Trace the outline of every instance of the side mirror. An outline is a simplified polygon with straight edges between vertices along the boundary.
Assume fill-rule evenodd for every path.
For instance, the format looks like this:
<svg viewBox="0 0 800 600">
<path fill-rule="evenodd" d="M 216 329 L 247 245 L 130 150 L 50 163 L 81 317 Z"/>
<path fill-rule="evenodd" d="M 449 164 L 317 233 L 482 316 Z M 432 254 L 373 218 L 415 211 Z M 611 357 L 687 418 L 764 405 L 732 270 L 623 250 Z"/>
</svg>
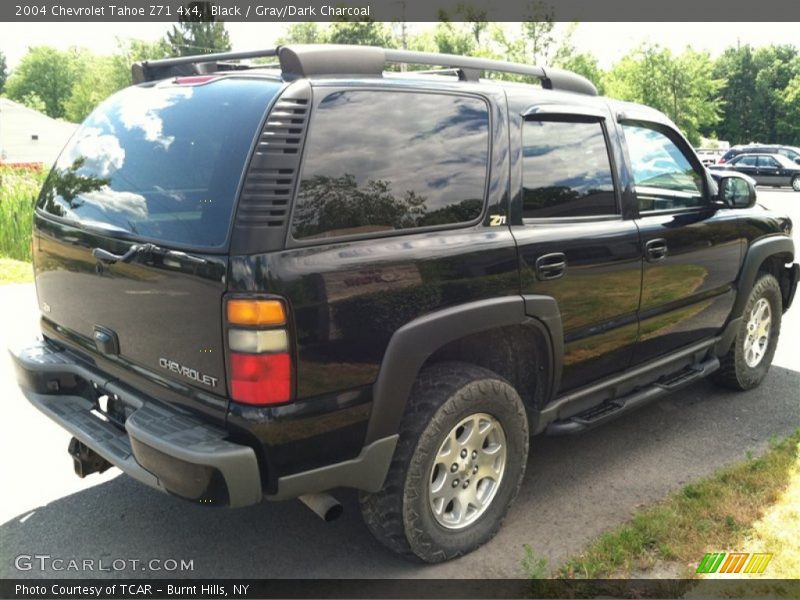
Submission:
<svg viewBox="0 0 800 600">
<path fill-rule="evenodd" d="M 720 179 L 718 183 L 719 194 L 718 199 L 722 201 L 728 206 L 734 208 L 749 208 L 755 205 L 757 195 L 755 186 L 750 179 L 736 176 L 728 176 Z"/>
<path fill-rule="evenodd" d="M 794 159 L 794 162 L 798 164 L 800 164 L 800 157 L 798 157 Z"/>
</svg>

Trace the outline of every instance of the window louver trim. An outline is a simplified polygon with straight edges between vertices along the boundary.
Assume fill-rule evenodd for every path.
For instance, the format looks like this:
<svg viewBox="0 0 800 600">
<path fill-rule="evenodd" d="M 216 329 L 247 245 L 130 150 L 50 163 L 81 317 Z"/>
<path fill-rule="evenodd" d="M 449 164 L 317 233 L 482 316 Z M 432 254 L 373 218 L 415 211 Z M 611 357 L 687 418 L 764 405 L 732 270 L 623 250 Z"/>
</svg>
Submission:
<svg viewBox="0 0 800 600">
<path fill-rule="evenodd" d="M 303 143 L 305 138 L 311 104 L 311 90 L 307 83 L 299 82 L 288 88 L 284 94 L 274 105 L 261 132 L 245 178 L 239 200 L 235 224 L 233 246 L 240 240 L 252 240 L 254 235 L 266 236 L 270 239 L 260 240 L 261 251 L 275 250 L 282 245 L 290 211 L 290 206 L 297 179 Z M 239 241 L 248 246 L 248 251 L 252 251 L 252 243 Z"/>
</svg>

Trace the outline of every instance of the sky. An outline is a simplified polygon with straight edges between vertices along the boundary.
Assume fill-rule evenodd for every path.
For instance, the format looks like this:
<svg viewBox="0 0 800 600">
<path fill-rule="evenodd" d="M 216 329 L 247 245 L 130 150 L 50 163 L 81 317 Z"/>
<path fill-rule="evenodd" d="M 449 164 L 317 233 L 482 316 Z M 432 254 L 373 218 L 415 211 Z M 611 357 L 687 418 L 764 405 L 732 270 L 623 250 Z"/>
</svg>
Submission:
<svg viewBox="0 0 800 600">
<path fill-rule="evenodd" d="M 772 44 L 798 44 L 797 24 L 784 23 L 597 23 L 579 23 L 573 37 L 573 42 L 579 51 L 593 53 L 603 68 L 607 68 L 629 51 L 645 42 L 657 43 L 679 53 L 689 45 L 698 51 L 707 50 L 715 57 L 727 47 L 739 43 L 757 47 Z M 30 46 L 49 45 L 62 49 L 78 45 L 98 54 L 109 54 L 116 50 L 116 38 L 134 38 L 153 40 L 162 37 L 172 24 L 164 23 L 27 23 L 23 26 L 0 22 L 0 48 L 6 55 L 9 68 L 13 69 Z M 226 24 L 234 50 L 249 50 L 271 47 L 289 24 L 283 23 L 252 23 L 231 22 Z M 431 27 L 428 23 L 412 24 L 412 32 Z"/>
</svg>

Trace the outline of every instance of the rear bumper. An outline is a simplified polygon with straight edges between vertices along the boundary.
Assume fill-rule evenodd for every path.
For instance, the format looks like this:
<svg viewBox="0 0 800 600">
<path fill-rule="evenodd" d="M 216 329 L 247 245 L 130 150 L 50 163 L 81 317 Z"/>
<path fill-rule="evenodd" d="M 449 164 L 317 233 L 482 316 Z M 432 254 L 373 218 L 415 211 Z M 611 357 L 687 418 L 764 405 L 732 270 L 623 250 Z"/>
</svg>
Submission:
<svg viewBox="0 0 800 600">
<path fill-rule="evenodd" d="M 228 431 L 206 423 L 189 413 L 159 402 L 134 390 L 78 358 L 74 353 L 44 341 L 11 354 L 16 367 L 18 382 L 28 400 L 77 439 L 112 464 L 144 484 L 190 500 L 207 504 L 237 507 L 258 503 L 263 498 L 279 500 L 342 486 L 376 491 L 382 486 L 398 436 L 379 440 L 363 449 L 357 458 L 278 478 L 276 491 L 265 496 L 257 457 L 252 447 L 228 441 Z M 95 398 L 104 395 L 118 399 L 125 407 L 126 416 L 123 427 L 98 416 Z"/>
</svg>

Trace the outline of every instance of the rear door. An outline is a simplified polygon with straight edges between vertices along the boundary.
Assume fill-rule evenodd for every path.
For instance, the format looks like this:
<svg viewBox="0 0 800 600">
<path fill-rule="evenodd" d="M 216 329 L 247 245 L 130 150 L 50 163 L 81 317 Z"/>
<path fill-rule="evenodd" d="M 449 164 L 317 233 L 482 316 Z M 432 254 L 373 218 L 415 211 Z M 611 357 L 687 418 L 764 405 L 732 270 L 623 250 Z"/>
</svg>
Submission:
<svg viewBox="0 0 800 600">
<path fill-rule="evenodd" d="M 578 388 L 628 367 L 637 334 L 636 311 L 639 305 L 641 278 L 641 252 L 636 225 L 632 219 L 624 218 L 621 209 L 621 196 L 615 173 L 616 160 L 609 151 L 609 123 L 603 110 L 576 114 L 583 107 L 569 107 L 561 111 L 554 107 L 539 106 L 531 109 L 521 123 L 521 164 L 515 178 L 521 179 L 522 211 L 521 223 L 512 222 L 512 230 L 519 249 L 522 294 L 551 296 L 556 299 L 561 313 L 564 335 L 563 369 L 560 392 Z"/>
<path fill-rule="evenodd" d="M 758 179 L 758 174 L 757 157 L 754 155 L 745 155 L 735 160 L 732 164 L 736 171 L 743 173 L 755 179 L 757 183 L 760 183 Z"/>
<path fill-rule="evenodd" d="M 47 334 L 61 338 L 132 371 L 226 397 L 221 307 L 227 272 L 226 246 L 240 180 L 266 111 L 281 84 L 272 80 L 240 78 L 191 79 L 125 89 L 101 105 L 85 122 L 62 153 L 46 181 L 36 208 L 34 257 L 38 297 Z"/>
</svg>

